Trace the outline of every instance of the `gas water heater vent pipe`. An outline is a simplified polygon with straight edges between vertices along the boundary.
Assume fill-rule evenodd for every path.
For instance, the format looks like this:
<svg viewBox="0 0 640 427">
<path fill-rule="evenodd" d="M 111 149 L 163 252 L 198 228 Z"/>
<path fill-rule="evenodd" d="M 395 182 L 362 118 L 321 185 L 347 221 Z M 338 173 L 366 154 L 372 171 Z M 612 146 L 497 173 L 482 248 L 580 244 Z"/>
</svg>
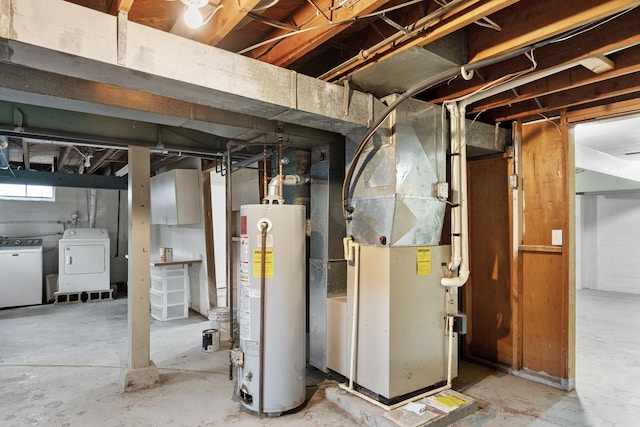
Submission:
<svg viewBox="0 0 640 427">
<path fill-rule="evenodd" d="M 445 277 L 441 279 L 441 285 L 447 287 L 462 287 L 467 281 L 470 274 L 469 266 L 468 211 L 467 198 L 466 131 L 465 108 L 460 106 L 456 103 L 447 103 L 447 107 L 451 113 L 452 177 L 451 186 L 453 194 L 458 196 L 452 212 L 451 220 L 452 256 L 447 269 L 454 274 L 457 270 L 457 275 L 452 277 Z"/>
<path fill-rule="evenodd" d="M 307 176 L 302 176 L 296 174 L 292 175 L 278 175 L 272 178 L 268 185 L 267 196 L 263 201 L 277 199 L 279 204 L 284 204 L 284 199 L 281 190 L 281 186 L 293 186 L 302 185 L 306 184 L 310 182 L 310 178 Z"/>
</svg>

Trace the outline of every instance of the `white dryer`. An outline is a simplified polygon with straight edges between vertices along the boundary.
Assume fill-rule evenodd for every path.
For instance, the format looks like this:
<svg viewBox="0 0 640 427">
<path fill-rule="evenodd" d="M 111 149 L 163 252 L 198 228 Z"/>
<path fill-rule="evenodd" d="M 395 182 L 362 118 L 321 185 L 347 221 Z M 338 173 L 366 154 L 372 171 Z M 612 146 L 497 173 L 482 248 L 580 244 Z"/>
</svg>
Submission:
<svg viewBox="0 0 640 427">
<path fill-rule="evenodd" d="M 110 239 L 106 229 L 69 229 L 64 232 L 63 237 L 59 242 L 59 264 L 58 281 L 59 287 L 58 291 L 62 293 L 88 291 L 102 291 L 110 289 Z"/>
</svg>

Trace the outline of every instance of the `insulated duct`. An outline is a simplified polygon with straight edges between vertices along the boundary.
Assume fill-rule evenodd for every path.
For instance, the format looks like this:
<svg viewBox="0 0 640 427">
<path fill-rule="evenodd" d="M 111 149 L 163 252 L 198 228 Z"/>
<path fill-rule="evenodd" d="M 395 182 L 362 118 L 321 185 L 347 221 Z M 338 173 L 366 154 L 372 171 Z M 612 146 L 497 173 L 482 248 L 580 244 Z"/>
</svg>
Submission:
<svg viewBox="0 0 640 427">
<path fill-rule="evenodd" d="M 0 169 L 9 169 L 9 144 L 7 136 L 0 136 Z"/>
<path fill-rule="evenodd" d="M 95 228 L 96 221 L 97 207 L 97 191 L 94 187 L 90 189 L 89 212 L 89 228 Z"/>
</svg>

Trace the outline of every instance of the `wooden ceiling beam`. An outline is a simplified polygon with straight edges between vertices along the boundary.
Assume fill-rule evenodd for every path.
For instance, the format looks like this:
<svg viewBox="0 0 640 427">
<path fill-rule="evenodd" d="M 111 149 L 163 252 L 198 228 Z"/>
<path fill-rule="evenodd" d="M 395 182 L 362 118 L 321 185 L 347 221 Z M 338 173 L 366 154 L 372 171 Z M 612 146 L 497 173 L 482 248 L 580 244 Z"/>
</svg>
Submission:
<svg viewBox="0 0 640 427">
<path fill-rule="evenodd" d="M 202 27 L 196 30 L 194 34 L 194 40 L 215 46 L 226 36 L 230 33 L 237 24 L 258 4 L 260 0 L 223 0 L 218 7 L 222 7 L 220 10 L 216 11 L 210 21 Z M 207 19 L 206 15 L 204 18 Z"/>
<path fill-rule="evenodd" d="M 467 112 L 472 113 L 504 106 L 551 94 L 616 78 L 640 71 L 640 45 L 610 55 L 609 59 L 613 61 L 615 68 L 610 71 L 598 74 L 580 65 L 563 72 L 519 87 L 515 89 L 516 97 L 511 90 L 475 103 Z"/>
<path fill-rule="evenodd" d="M 29 143 L 25 141 L 22 142 L 23 152 L 23 159 L 25 170 L 29 170 L 31 169 L 30 162 L 30 156 Z"/>
<path fill-rule="evenodd" d="M 597 55 L 607 54 L 636 45 L 640 43 L 640 33 L 637 28 L 640 21 L 640 8 L 636 8 L 615 20 L 561 42 L 555 43 L 538 48 L 534 53 L 538 64 L 537 69 L 542 70 L 550 67 L 575 61 L 579 59 Z M 446 100 L 462 97 L 479 89 L 488 81 L 492 81 L 507 74 L 526 69 L 530 66 L 530 61 L 522 56 L 492 66 L 483 68 L 477 72 L 472 80 L 468 81 L 459 78 L 446 85 L 441 85 L 424 94 L 421 98 L 430 102 L 439 104 Z"/>
<path fill-rule="evenodd" d="M 470 27 L 468 34 L 468 62 L 473 63 L 484 59 L 501 55 L 531 44 L 613 15 L 617 13 L 638 5 L 638 0 L 585 0 L 575 1 L 539 0 L 524 0 L 518 4 L 503 10 L 491 18 L 503 28 L 500 32 L 482 27 Z"/>
<path fill-rule="evenodd" d="M 111 6 L 109 10 L 109 13 L 113 15 L 117 15 L 120 11 L 124 11 L 129 12 L 134 2 L 134 0 L 113 0 L 111 4 Z"/>
<path fill-rule="evenodd" d="M 73 147 L 74 146 L 70 145 L 66 147 L 64 152 L 58 163 L 57 168 L 58 172 L 64 169 L 68 163 L 70 158 L 70 155 L 73 150 Z"/>
<path fill-rule="evenodd" d="M 289 65 L 346 29 L 351 24 L 337 25 L 330 24 L 333 23 L 351 20 L 358 16 L 372 12 L 386 4 L 390 0 L 371 0 L 347 1 L 344 6 L 333 11 L 326 10 L 334 5 L 333 0 L 312 0 L 315 5 L 307 4 L 294 12 L 288 20 L 303 29 L 311 28 L 319 26 L 320 28 L 303 32 L 298 35 L 282 39 L 273 47 L 266 46 L 254 50 L 253 57 L 257 57 L 262 61 L 283 67 Z M 279 29 L 272 32 L 266 39 L 284 36 L 292 32 L 283 29 Z M 325 13 L 320 13 L 317 9 L 321 9 Z"/>
<path fill-rule="evenodd" d="M 636 72 L 618 78 L 592 84 L 538 98 L 538 103 L 533 100 L 529 100 L 507 107 L 496 110 L 491 114 L 496 122 L 500 122 L 511 121 L 520 118 L 531 117 L 537 115 L 586 104 L 640 92 L 640 72 Z"/>
<path fill-rule="evenodd" d="M 111 157 L 115 153 L 119 150 L 113 149 L 106 149 L 98 155 L 93 158 L 91 166 L 87 169 L 86 173 L 90 174 L 94 172 L 104 165 Z"/>
</svg>

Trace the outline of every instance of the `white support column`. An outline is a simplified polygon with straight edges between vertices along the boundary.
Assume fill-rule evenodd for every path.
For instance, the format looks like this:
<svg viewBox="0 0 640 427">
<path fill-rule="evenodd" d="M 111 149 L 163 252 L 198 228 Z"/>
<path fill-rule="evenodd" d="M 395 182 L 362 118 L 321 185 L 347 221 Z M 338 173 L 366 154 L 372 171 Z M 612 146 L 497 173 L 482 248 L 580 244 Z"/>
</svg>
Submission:
<svg viewBox="0 0 640 427">
<path fill-rule="evenodd" d="M 159 383 L 159 374 L 157 368 L 150 359 L 150 225 L 150 152 L 148 148 L 129 146 L 128 159 L 129 168 L 128 195 L 129 230 L 128 251 L 128 329 L 129 337 L 127 366 L 123 369 L 121 377 L 121 391 L 132 391 L 150 387 Z"/>
</svg>

